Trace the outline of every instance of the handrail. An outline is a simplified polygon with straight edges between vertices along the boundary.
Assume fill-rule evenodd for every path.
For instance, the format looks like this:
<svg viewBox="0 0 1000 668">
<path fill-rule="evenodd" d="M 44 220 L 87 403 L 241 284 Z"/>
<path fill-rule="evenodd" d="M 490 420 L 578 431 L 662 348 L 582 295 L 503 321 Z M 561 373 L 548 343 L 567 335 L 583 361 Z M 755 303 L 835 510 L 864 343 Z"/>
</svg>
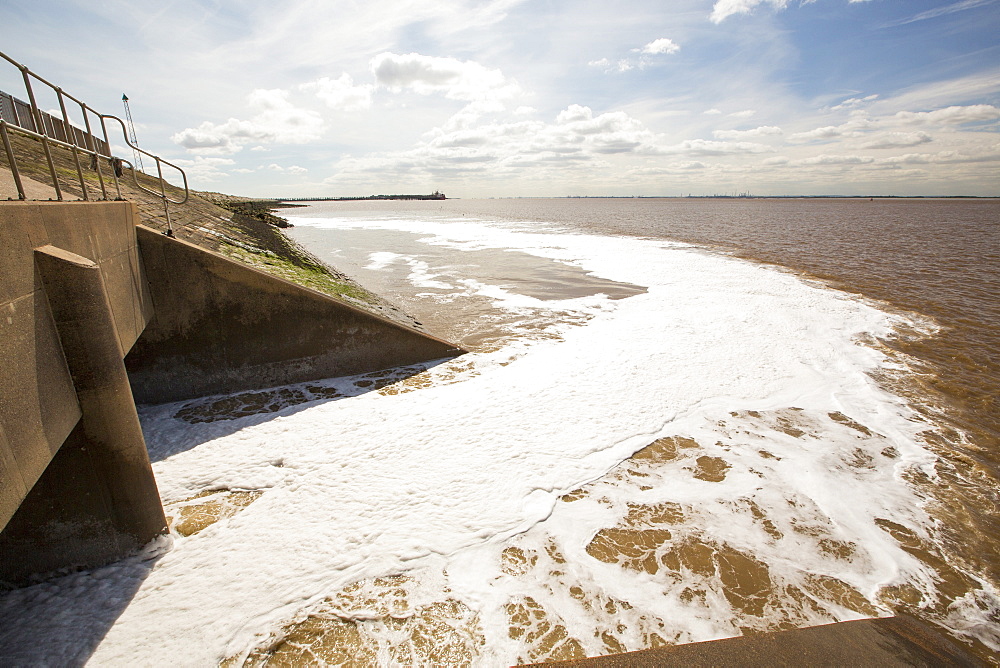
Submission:
<svg viewBox="0 0 1000 668">
<path fill-rule="evenodd" d="M 16 159 L 9 137 L 9 131 L 40 140 L 57 200 L 64 201 L 51 151 L 51 146 L 66 148 L 72 152 L 83 201 L 90 201 L 90 196 L 80 159 L 81 155 L 89 156 L 91 167 L 96 171 L 103 200 L 109 199 L 100 163 L 102 157 L 110 159 L 114 168 L 111 173 L 119 201 L 123 199 L 118 174 L 118 165 L 127 164 L 131 171 L 133 184 L 139 189 L 158 198 L 163 202 L 167 225 L 166 235 L 173 236 L 173 232 L 168 204 L 181 205 L 188 201 L 190 194 L 186 174 L 182 168 L 140 148 L 130 141 L 124 121 L 116 116 L 99 112 L 58 86 L 41 77 L 0 51 L 0 57 L 20 69 L 30 106 L 30 118 L 22 120 L 18 116 L 15 103 L 25 105 L 21 100 L 11 97 L 17 123 L 0 118 L 0 134 L 20 200 L 25 200 L 26 196 Z M 148 156 L 156 162 L 159 192 L 139 183 L 134 165 L 127 160 L 104 154 L 99 149 L 106 147 L 111 154 L 106 120 L 116 120 L 121 126 L 125 143 L 135 152 Z M 63 135 L 68 140 L 72 134 L 74 142 L 63 141 L 55 136 L 58 119 L 39 110 L 32 85 L 32 79 L 55 91 L 60 107 Z M 163 169 L 164 165 L 176 170 L 182 179 L 184 193 L 183 198 L 173 199 L 167 195 Z M 85 130 L 71 123 L 66 106 L 66 98 L 78 105 L 84 121 Z M 91 115 L 100 120 L 104 146 L 99 146 L 90 121 Z M 76 130 L 81 131 L 84 146 L 79 145 L 80 138 Z M 30 119 L 31 127 L 24 127 Z"/>
<path fill-rule="evenodd" d="M 126 143 L 134 150 L 153 159 L 156 163 L 161 189 L 160 194 L 142 185 L 136 180 L 134 166 L 127 160 L 121 159 L 130 166 L 133 176 L 133 182 L 135 186 L 142 190 L 155 196 L 160 197 L 166 201 L 178 205 L 186 203 L 189 197 L 189 191 L 185 172 L 180 167 L 142 149 L 128 141 L 126 127 L 122 119 L 112 115 L 99 114 L 103 124 L 104 119 L 111 119 L 116 121 L 122 126 L 123 132 L 126 136 Z M 166 165 L 173 168 L 179 172 L 184 182 L 184 198 L 179 200 L 170 199 L 166 194 L 164 188 L 164 180 L 162 174 L 162 165 Z"/>
</svg>

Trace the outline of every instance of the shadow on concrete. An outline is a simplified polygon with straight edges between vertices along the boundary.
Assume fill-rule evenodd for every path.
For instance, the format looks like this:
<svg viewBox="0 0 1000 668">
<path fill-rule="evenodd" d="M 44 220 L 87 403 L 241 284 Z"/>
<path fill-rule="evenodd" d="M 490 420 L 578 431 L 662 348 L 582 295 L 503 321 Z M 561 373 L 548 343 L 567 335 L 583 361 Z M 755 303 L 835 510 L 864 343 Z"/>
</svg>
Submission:
<svg viewBox="0 0 1000 668">
<path fill-rule="evenodd" d="M 106 566 L 70 574 L 23 588 L 0 593 L 0 666 L 82 666 L 87 662 L 116 621 L 124 612 L 157 562 L 171 545 L 171 538 L 161 537 L 148 544 L 141 553 Z"/>
<path fill-rule="evenodd" d="M 453 358 L 435 360 L 375 372 L 224 395 L 216 395 L 176 403 L 138 406 L 138 411 L 151 461 L 156 462 L 197 447 L 203 443 L 230 435 L 242 429 L 265 423 L 276 418 L 289 416 L 326 403 L 360 396 L 406 380 Z"/>
</svg>

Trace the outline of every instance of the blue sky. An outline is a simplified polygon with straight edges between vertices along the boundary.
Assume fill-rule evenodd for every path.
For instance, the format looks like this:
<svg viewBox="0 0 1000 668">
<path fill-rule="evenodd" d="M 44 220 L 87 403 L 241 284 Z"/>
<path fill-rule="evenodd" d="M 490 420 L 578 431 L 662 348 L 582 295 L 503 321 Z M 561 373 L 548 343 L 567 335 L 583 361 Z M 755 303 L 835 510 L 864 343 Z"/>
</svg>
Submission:
<svg viewBox="0 0 1000 668">
<path fill-rule="evenodd" d="M 725 193 L 788 194 L 1000 195 L 1000 0 L 619 0 L 388 0 L 172 2 L 10 0 L 0 4 L 1 50 L 99 109 L 120 113 L 122 91 L 129 95 L 140 145 L 186 167 L 194 188 L 257 196 L 314 196 L 443 191 L 452 196 L 672 195 Z M 17 70 L 0 65 L 0 89 L 23 97 Z"/>
</svg>

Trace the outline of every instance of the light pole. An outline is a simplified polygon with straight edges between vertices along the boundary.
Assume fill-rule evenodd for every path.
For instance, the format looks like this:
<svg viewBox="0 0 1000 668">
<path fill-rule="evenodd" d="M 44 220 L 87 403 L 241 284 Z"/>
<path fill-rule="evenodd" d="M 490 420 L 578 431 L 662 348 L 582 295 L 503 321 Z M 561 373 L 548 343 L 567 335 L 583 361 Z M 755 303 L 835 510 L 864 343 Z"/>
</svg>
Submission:
<svg viewBox="0 0 1000 668">
<path fill-rule="evenodd" d="M 123 92 L 122 100 L 124 105 L 130 136 L 129 138 L 133 148 L 133 155 L 139 167 L 140 171 L 144 171 L 140 153 L 135 148 L 139 146 L 136 137 L 134 125 L 131 114 L 129 104 L 129 98 Z"/>
</svg>

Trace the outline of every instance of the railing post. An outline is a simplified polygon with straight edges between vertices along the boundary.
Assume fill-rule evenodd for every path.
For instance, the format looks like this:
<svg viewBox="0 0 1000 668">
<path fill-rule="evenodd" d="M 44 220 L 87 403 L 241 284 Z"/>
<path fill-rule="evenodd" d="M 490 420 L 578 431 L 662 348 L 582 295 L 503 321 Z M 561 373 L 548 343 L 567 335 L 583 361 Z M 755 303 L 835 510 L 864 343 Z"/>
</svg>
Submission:
<svg viewBox="0 0 1000 668">
<path fill-rule="evenodd" d="M 162 169 L 161 162 L 159 157 L 153 156 L 156 162 L 160 187 L 161 195 L 164 207 L 167 225 L 166 236 L 173 237 L 174 235 L 170 218 L 168 200 L 165 190 L 165 182 L 162 173 Z"/>
<path fill-rule="evenodd" d="M 51 153 L 46 133 L 31 85 L 29 72 L 26 66 L 21 65 L 20 67 L 28 96 L 36 130 L 40 130 L 41 140 L 56 194 L 57 200 L 62 201 L 63 197 Z"/>
<path fill-rule="evenodd" d="M 113 178 L 117 193 L 117 199 L 120 200 L 122 199 L 121 189 L 117 173 L 112 165 L 111 173 Z M 102 130 L 105 143 L 108 145 L 110 154 L 110 142 L 105 122 L 105 119 L 103 115 L 99 115 L 101 122 Z"/>
<path fill-rule="evenodd" d="M 25 191 L 23 187 L 13 151 L 8 135 L 7 127 L 8 123 L 0 118 L 0 133 L 8 159 L 14 181 L 18 192 L 18 196 L 21 201 L 26 199 Z"/>
<path fill-rule="evenodd" d="M 74 138 L 72 151 L 83 198 L 84 201 L 89 201 L 89 195 L 79 157 L 79 149 Z M 57 87 L 55 89 L 59 103 L 67 138 L 71 131 L 76 132 L 70 122 L 63 98 L 63 93 L 61 88 Z"/>
<path fill-rule="evenodd" d="M 86 129 L 86 140 L 88 144 L 88 148 L 92 153 L 92 159 L 96 169 L 98 179 L 104 201 L 108 199 L 107 193 L 100 165 L 100 157 L 92 131 L 86 105 L 78 101 L 83 116 Z"/>
</svg>

